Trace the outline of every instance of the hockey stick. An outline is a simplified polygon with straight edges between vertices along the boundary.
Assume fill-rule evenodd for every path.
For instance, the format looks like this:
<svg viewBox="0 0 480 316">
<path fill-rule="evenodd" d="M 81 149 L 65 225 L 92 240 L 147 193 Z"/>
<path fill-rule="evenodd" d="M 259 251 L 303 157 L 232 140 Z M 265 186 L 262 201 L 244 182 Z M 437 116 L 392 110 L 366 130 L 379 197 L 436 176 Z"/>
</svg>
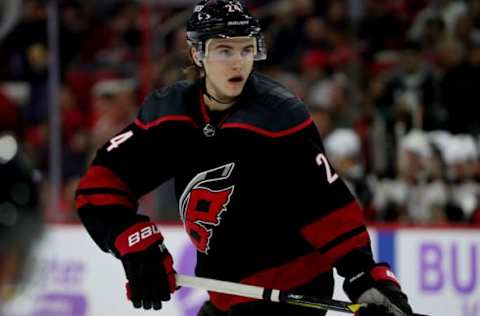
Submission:
<svg viewBox="0 0 480 316">
<path fill-rule="evenodd" d="M 211 279 L 177 274 L 176 277 L 177 285 L 220 293 L 234 295 L 251 298 L 275 302 L 279 302 L 313 308 L 349 313 L 354 313 L 360 309 L 365 304 L 359 304 L 324 298 L 318 298 L 309 296 L 299 295 L 274 289 L 267 289 L 262 287 L 230 282 Z M 419 314 L 404 315 L 407 316 L 428 316 Z"/>
</svg>

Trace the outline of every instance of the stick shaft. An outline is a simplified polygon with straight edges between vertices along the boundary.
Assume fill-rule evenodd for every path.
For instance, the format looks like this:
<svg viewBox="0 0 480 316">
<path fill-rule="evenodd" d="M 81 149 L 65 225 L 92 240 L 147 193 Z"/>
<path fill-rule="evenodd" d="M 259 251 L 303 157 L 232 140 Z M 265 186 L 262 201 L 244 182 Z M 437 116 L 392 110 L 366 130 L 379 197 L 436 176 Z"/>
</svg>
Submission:
<svg viewBox="0 0 480 316">
<path fill-rule="evenodd" d="M 320 309 L 331 310 L 348 313 L 354 313 L 363 305 L 330 299 L 324 299 L 311 297 L 307 297 L 290 293 L 283 293 L 278 290 L 269 290 L 262 287 L 237 283 L 206 278 L 177 274 L 176 279 L 177 285 L 192 288 L 200 289 L 208 291 L 239 296 L 256 299 L 277 302 L 284 302 L 290 304 L 303 306 Z M 405 315 L 408 316 L 428 316 L 420 314 Z"/>
<path fill-rule="evenodd" d="M 351 304 L 344 302 L 329 300 L 310 301 L 301 299 L 304 297 L 286 293 L 282 296 L 285 298 L 281 301 L 281 292 L 278 290 L 268 290 L 262 287 L 205 278 L 177 274 L 176 277 L 177 285 L 220 293 L 234 295 L 256 299 L 278 302 L 282 301 L 289 304 L 305 306 L 321 309 L 334 310 L 348 313 L 352 313 L 359 308 L 360 304 Z"/>
<path fill-rule="evenodd" d="M 257 299 L 265 299 L 264 294 L 265 289 L 261 287 L 230 282 L 211 279 L 199 277 L 194 277 L 185 275 L 177 274 L 176 277 L 177 285 L 182 286 L 193 288 L 201 289 L 214 292 L 239 296 Z M 279 302 L 279 290 L 273 290 L 270 298 L 269 299 L 276 302 Z"/>
</svg>

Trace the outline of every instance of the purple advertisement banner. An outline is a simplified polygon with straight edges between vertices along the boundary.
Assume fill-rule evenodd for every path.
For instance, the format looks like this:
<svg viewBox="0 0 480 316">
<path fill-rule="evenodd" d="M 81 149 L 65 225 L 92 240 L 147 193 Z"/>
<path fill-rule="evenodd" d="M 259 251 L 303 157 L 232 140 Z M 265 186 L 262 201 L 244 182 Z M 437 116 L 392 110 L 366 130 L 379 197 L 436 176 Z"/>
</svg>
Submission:
<svg viewBox="0 0 480 316">
<path fill-rule="evenodd" d="M 466 316 L 480 316 L 480 232 L 473 230 L 443 230 L 439 229 L 421 230 L 404 229 L 396 232 L 397 238 L 395 249 L 399 277 L 412 305 L 417 312 L 431 315 Z"/>
<path fill-rule="evenodd" d="M 70 227 L 54 227 L 40 245 L 32 279 L 26 291 L 9 306 L 2 316 L 96 316 L 113 315 L 118 316 L 153 315 L 151 311 L 143 311 L 134 309 L 125 297 L 125 277 L 123 269 L 117 259 L 98 250 L 82 228 Z M 391 239 L 387 243 L 376 240 L 383 235 L 374 230 L 370 231 L 374 247 L 381 244 L 384 249 L 374 249 L 377 255 L 386 253 L 392 258 L 403 289 L 408 295 L 415 312 L 436 316 L 480 316 L 480 231 L 472 230 L 412 229 L 399 229 L 394 231 Z M 195 250 L 181 227 L 161 227 L 167 246 L 174 257 L 175 268 L 179 273 L 193 275 L 195 260 Z M 207 297 L 205 292 L 182 287 L 173 297 L 156 315 L 181 316 L 195 316 Z M 341 288 L 342 280 L 337 277 L 336 298 L 345 300 Z M 336 313 L 328 312 L 330 316 L 341 315 Z"/>
<path fill-rule="evenodd" d="M 467 295 L 474 293 L 480 285 L 480 280 L 478 279 L 479 261 L 479 249 L 480 245 L 476 244 L 470 244 L 466 253 L 461 256 L 459 254 L 459 246 L 457 242 L 453 242 L 447 247 L 442 247 L 439 243 L 427 242 L 420 245 L 420 273 L 419 275 L 421 290 L 426 293 L 432 293 L 440 291 L 444 288 L 447 282 L 451 282 L 454 290 L 460 294 Z M 460 261 L 463 261 L 465 270 L 462 269 L 463 279 L 460 274 Z M 450 260 L 449 265 L 444 264 L 445 260 Z"/>
</svg>

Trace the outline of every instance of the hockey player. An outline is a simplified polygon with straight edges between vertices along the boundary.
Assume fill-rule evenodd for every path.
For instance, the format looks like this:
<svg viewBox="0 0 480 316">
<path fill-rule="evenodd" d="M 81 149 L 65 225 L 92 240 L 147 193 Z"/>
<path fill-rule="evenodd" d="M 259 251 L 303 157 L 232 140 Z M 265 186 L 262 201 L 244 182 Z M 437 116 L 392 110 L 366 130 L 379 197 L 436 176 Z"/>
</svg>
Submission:
<svg viewBox="0 0 480 316">
<path fill-rule="evenodd" d="M 353 301 L 369 303 L 368 308 L 363 308 L 360 315 L 406 315 L 411 312 L 406 296 L 386 264 L 376 264 L 372 258 L 369 238 L 359 206 L 326 158 L 318 132 L 302 102 L 290 92 L 270 78 L 252 71 L 254 61 L 266 59 L 266 51 L 258 20 L 249 13 L 240 1 L 200 1 L 187 25 L 187 36 L 193 61 L 202 77 L 193 83 L 182 81 L 152 93 L 143 104 L 136 120 L 102 147 L 77 188 L 77 205 L 80 217 L 98 246 L 121 260 L 128 280 L 127 295 L 136 308 L 160 309 L 163 301 L 167 301 L 176 288 L 172 258 L 163 243 L 163 238 L 157 227 L 146 217 L 136 213 L 137 201 L 142 196 L 170 178 L 174 178 L 181 216 L 186 231 L 197 250 L 196 275 L 211 278 L 286 290 L 323 297 L 331 297 L 333 292 L 333 267 L 345 278 L 344 289 Z M 209 293 L 209 298 L 198 314 L 203 316 L 242 315 L 321 315 L 318 310 L 266 302 L 254 301 L 235 296 Z"/>
</svg>

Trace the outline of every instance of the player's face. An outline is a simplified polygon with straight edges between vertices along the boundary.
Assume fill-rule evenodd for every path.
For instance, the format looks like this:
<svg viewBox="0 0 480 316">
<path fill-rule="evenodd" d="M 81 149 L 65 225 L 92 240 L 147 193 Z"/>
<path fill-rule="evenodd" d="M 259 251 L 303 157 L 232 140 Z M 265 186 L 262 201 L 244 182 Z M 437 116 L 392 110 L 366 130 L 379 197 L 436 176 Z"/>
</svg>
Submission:
<svg viewBox="0 0 480 316">
<path fill-rule="evenodd" d="M 206 54 L 203 62 L 206 75 L 207 90 L 217 98 L 223 101 L 229 101 L 240 95 L 253 67 L 254 57 L 256 53 L 256 39 L 249 37 L 239 37 L 228 39 L 212 39 L 206 42 Z"/>
</svg>

